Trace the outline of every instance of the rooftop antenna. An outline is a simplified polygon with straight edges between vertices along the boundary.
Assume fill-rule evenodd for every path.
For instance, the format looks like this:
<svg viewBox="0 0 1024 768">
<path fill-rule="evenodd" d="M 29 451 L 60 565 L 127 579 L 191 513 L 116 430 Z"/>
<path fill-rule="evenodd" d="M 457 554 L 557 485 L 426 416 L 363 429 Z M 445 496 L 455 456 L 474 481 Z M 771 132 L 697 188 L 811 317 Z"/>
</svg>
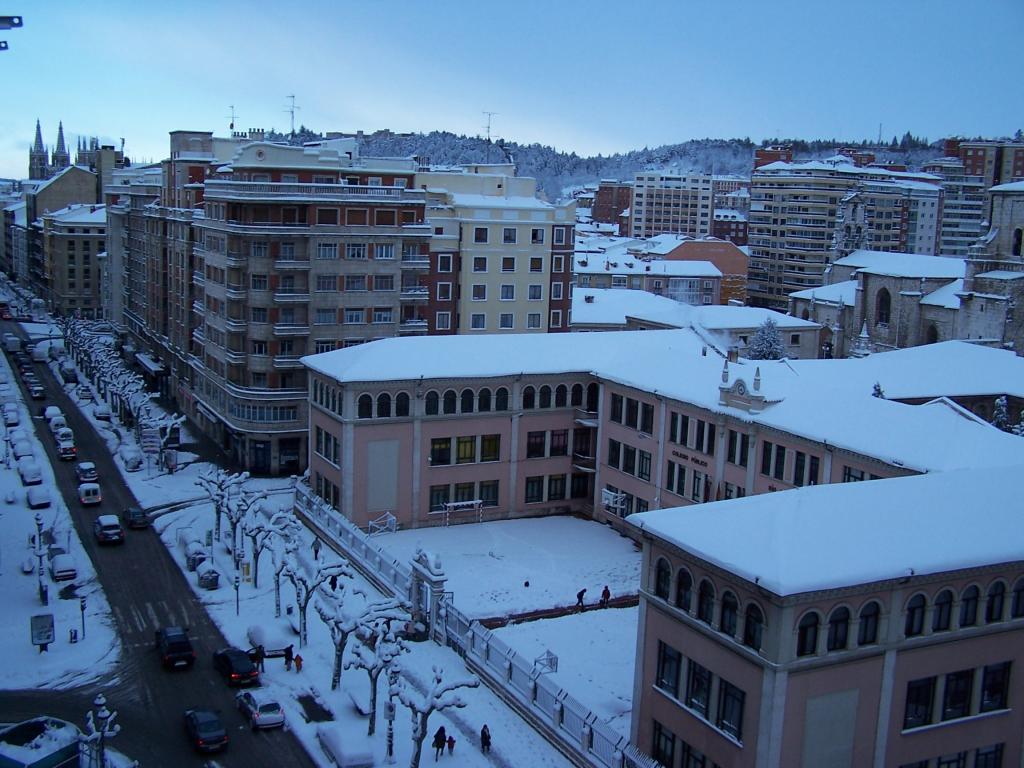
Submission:
<svg viewBox="0 0 1024 768">
<path fill-rule="evenodd" d="M 491 124 L 493 116 L 499 114 L 490 110 L 481 112 L 487 116 L 487 122 L 485 127 L 486 131 L 487 150 L 487 154 L 486 158 L 487 162 L 490 162 L 491 134 Z"/>
<path fill-rule="evenodd" d="M 234 129 L 237 116 L 235 110 L 235 105 L 228 105 L 231 113 L 228 117 L 230 118 L 229 130 L 233 131 Z"/>
<path fill-rule="evenodd" d="M 291 100 L 291 105 L 283 111 L 290 113 L 291 123 L 291 135 L 294 139 L 295 133 L 295 127 L 294 123 L 295 117 L 295 111 L 302 109 L 295 105 L 295 95 L 293 94 L 286 97 Z"/>
</svg>

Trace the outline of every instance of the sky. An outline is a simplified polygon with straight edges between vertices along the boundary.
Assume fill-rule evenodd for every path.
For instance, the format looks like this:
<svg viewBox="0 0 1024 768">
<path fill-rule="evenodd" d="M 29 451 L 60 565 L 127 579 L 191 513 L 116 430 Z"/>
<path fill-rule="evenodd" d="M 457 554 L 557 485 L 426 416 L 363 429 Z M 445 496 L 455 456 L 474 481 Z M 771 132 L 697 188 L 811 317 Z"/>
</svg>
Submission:
<svg viewBox="0 0 1024 768">
<path fill-rule="evenodd" d="M 955 13 L 953 4 L 922 0 L 864 0 L 852 5 L 815 0 L 729 1 L 643 0 L 632 3 L 572 0 L 526 0 L 501 4 L 487 0 L 296 0 L 292 2 L 180 0 L 171 4 L 132 0 L 18 0 L 3 13 L 24 12 L 24 28 L 0 32 L 10 49 L 0 53 L 0 77 L 6 98 L 0 117 L 0 177 L 24 178 L 37 117 L 47 145 L 55 144 L 60 119 L 72 152 L 79 134 L 124 144 L 133 161 L 165 158 L 170 130 L 208 130 L 227 136 L 233 104 L 238 128 L 289 129 L 288 95 L 295 95 L 296 122 L 317 130 L 449 131 L 483 136 L 489 111 L 493 135 L 524 143 L 540 143 L 583 155 L 606 154 L 706 137 L 874 138 L 909 132 L 934 140 L 949 135 L 1005 136 L 1024 126 L 1024 115 L 1007 85 L 1022 75 L 1017 34 L 1024 19 L 1022 0 L 979 0 Z"/>
</svg>

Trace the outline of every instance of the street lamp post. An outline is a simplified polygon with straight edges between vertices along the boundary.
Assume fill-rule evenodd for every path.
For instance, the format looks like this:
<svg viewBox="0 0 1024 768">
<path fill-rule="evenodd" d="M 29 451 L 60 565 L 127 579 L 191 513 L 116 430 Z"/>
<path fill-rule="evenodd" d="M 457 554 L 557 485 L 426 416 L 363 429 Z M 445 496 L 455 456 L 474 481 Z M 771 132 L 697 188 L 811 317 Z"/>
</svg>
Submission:
<svg viewBox="0 0 1024 768">
<path fill-rule="evenodd" d="M 81 623 L 81 636 L 84 641 L 86 635 L 85 622 L 86 601 L 86 597 L 82 596 L 80 599 Z"/>
<path fill-rule="evenodd" d="M 97 746 L 97 755 L 99 768 L 105 768 L 106 764 L 105 757 L 105 740 L 108 721 L 112 715 L 106 707 L 106 701 L 103 694 L 98 694 L 94 700 L 94 704 L 97 708 L 96 717 L 99 722 Z"/>
<path fill-rule="evenodd" d="M 234 588 L 236 595 L 236 616 L 240 615 L 239 614 L 239 598 L 240 578 L 237 572 L 234 577 Z"/>
<path fill-rule="evenodd" d="M 42 533 L 43 521 L 42 514 L 38 512 L 35 515 L 35 521 L 37 530 L 36 541 L 36 553 L 38 560 L 38 587 L 39 595 L 42 605 L 48 605 L 48 596 L 44 580 L 43 554 L 42 543 Z"/>
</svg>

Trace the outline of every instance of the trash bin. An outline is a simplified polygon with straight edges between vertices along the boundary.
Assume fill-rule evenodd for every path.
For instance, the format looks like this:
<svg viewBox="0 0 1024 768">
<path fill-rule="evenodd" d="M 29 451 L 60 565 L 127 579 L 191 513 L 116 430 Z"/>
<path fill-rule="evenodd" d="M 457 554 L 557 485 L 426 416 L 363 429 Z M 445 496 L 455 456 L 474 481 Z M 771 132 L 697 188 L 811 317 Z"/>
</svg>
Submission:
<svg viewBox="0 0 1024 768">
<path fill-rule="evenodd" d="M 199 587 L 209 590 L 216 590 L 219 586 L 219 573 L 212 568 L 210 568 L 200 572 L 198 578 Z"/>
</svg>

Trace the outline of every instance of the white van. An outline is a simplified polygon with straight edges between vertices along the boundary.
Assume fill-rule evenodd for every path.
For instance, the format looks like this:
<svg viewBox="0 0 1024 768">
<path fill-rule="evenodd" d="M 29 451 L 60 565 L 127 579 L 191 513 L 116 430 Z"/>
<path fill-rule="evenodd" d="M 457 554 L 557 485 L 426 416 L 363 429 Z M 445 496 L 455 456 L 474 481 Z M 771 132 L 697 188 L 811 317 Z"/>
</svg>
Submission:
<svg viewBox="0 0 1024 768">
<path fill-rule="evenodd" d="M 102 501 L 102 496 L 100 486 L 96 483 L 81 483 L 78 488 L 78 494 L 81 504 L 86 505 L 99 505 Z"/>
</svg>

